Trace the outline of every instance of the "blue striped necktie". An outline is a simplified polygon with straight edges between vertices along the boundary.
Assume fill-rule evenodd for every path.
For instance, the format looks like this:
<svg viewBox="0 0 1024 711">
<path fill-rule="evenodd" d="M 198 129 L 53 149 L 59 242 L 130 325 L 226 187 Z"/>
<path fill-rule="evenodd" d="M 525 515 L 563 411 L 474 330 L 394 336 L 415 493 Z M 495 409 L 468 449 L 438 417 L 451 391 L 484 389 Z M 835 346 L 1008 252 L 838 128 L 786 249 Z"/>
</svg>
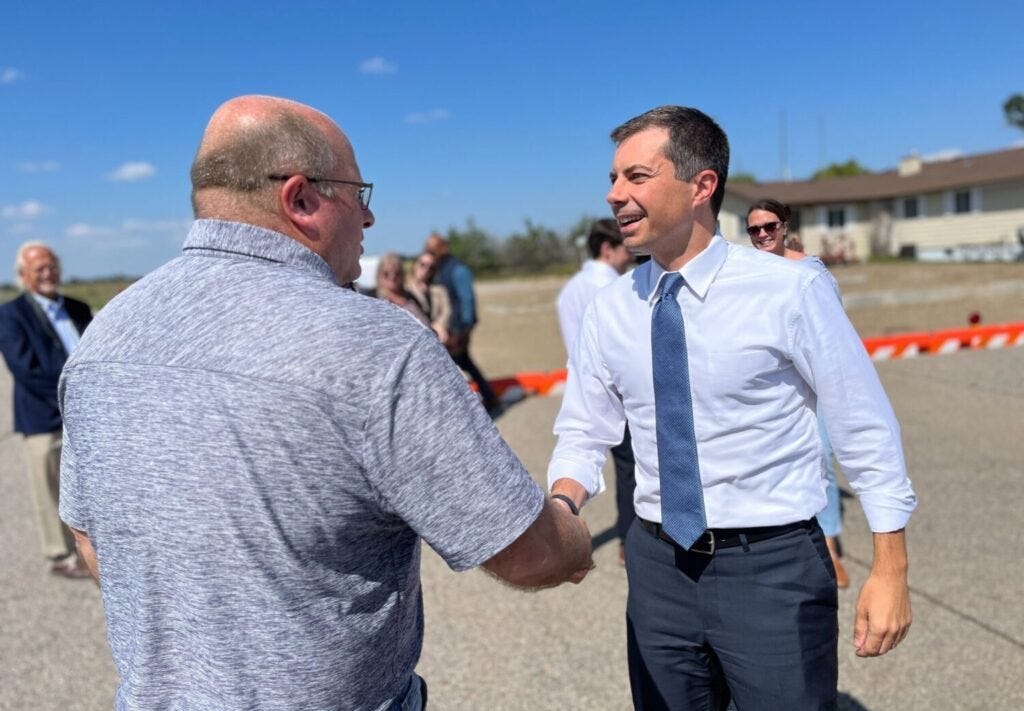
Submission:
<svg viewBox="0 0 1024 711">
<path fill-rule="evenodd" d="M 699 470 L 688 368 L 684 323 L 676 296 L 684 280 L 679 273 L 667 272 L 661 281 L 661 294 L 653 309 L 651 329 L 656 428 L 663 530 L 680 545 L 688 550 L 707 528 Z"/>
</svg>

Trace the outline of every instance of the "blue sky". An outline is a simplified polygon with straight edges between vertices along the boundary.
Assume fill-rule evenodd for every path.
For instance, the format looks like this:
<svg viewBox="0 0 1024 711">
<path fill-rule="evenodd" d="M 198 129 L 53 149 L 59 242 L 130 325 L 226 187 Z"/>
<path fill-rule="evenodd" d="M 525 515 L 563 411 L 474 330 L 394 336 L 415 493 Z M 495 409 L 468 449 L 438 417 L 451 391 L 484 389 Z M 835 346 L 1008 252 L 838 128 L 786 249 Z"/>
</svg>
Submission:
<svg viewBox="0 0 1024 711">
<path fill-rule="evenodd" d="M 269 93 L 305 102 L 333 116 L 353 141 L 364 178 L 376 184 L 372 203 L 378 224 L 366 233 L 366 252 L 416 252 L 431 229 L 465 224 L 467 217 L 500 238 L 522 227 L 524 219 L 562 230 L 584 215 L 604 216 L 612 127 L 645 110 L 667 102 L 695 106 L 715 117 L 731 137 L 733 172 L 751 172 L 764 181 L 781 178 L 780 123 L 785 114 L 790 174 L 802 179 L 826 162 L 856 159 L 871 169 L 886 169 L 908 153 L 980 152 L 1020 145 L 1024 132 L 1005 125 L 1000 105 L 1011 93 L 1024 92 L 1023 5 L 1019 3 L 927 3 L 449 2 L 147 2 L 7 3 L 0 11 L 0 269 L 24 239 L 48 240 L 63 257 L 66 277 L 144 273 L 177 254 L 190 220 L 188 169 L 209 114 L 224 100 L 245 93 Z"/>
</svg>

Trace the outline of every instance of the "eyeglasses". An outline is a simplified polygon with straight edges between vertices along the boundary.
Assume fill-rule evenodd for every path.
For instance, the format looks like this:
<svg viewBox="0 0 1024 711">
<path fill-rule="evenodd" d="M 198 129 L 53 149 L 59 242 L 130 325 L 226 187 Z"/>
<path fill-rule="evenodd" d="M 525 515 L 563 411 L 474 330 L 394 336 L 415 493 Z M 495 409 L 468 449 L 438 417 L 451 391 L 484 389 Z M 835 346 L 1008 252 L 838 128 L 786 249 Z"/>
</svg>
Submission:
<svg viewBox="0 0 1024 711">
<path fill-rule="evenodd" d="M 436 265 L 432 262 L 425 262 L 421 261 L 416 263 L 415 267 L 430 271 L 436 271 Z"/>
<path fill-rule="evenodd" d="M 774 234 L 784 223 L 780 221 L 773 221 L 759 225 L 751 225 L 746 228 L 747 234 L 752 238 L 757 237 L 763 228 L 768 234 Z"/>
<path fill-rule="evenodd" d="M 358 186 L 357 196 L 363 210 L 368 210 L 373 188 L 373 183 L 368 183 L 346 180 L 310 177 L 302 175 L 308 183 L 334 183 Z M 293 176 L 275 174 L 266 176 L 271 180 L 287 180 Z"/>
</svg>

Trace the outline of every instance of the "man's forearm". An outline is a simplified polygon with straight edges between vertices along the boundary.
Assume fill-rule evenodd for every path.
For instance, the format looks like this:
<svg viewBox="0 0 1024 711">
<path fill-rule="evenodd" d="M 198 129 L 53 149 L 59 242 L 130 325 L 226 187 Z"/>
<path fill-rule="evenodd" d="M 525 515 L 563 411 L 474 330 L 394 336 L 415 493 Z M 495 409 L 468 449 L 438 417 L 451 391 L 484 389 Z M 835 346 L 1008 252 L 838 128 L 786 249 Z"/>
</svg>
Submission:
<svg viewBox="0 0 1024 711">
<path fill-rule="evenodd" d="M 567 581 L 580 582 L 592 565 L 592 544 L 589 532 L 583 520 L 571 513 L 563 503 L 547 498 L 539 517 L 516 541 L 484 564 L 486 570 L 512 585 L 527 589 L 537 589 L 554 586 Z"/>
<path fill-rule="evenodd" d="M 71 528 L 76 544 L 78 555 L 86 565 L 94 580 L 99 584 L 99 574 L 98 563 L 95 551 L 90 539 L 86 533 L 77 529 Z"/>
<path fill-rule="evenodd" d="M 908 559 L 905 540 L 905 528 L 897 531 L 873 534 L 874 555 L 871 573 L 889 577 L 896 577 L 906 579 L 908 568 Z"/>
</svg>

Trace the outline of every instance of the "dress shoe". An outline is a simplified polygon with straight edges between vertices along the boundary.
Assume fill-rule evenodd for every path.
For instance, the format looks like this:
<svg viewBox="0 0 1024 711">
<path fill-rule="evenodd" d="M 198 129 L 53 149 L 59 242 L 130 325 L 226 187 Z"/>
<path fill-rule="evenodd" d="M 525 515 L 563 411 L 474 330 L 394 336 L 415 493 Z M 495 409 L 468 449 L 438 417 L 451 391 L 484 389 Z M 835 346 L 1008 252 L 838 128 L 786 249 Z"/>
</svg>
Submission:
<svg viewBox="0 0 1024 711">
<path fill-rule="evenodd" d="M 75 556 L 53 564 L 50 571 L 54 575 L 70 579 L 83 579 L 90 578 L 91 574 L 84 562 Z"/>
<path fill-rule="evenodd" d="M 850 577 L 839 558 L 833 556 L 832 560 L 835 570 L 837 587 L 841 589 L 849 587 L 850 583 Z"/>
<path fill-rule="evenodd" d="M 846 588 L 850 585 L 850 577 L 842 563 L 839 556 L 839 545 L 836 537 L 826 537 L 826 544 L 835 570 L 836 576 L 837 587 L 841 589 Z"/>
</svg>

